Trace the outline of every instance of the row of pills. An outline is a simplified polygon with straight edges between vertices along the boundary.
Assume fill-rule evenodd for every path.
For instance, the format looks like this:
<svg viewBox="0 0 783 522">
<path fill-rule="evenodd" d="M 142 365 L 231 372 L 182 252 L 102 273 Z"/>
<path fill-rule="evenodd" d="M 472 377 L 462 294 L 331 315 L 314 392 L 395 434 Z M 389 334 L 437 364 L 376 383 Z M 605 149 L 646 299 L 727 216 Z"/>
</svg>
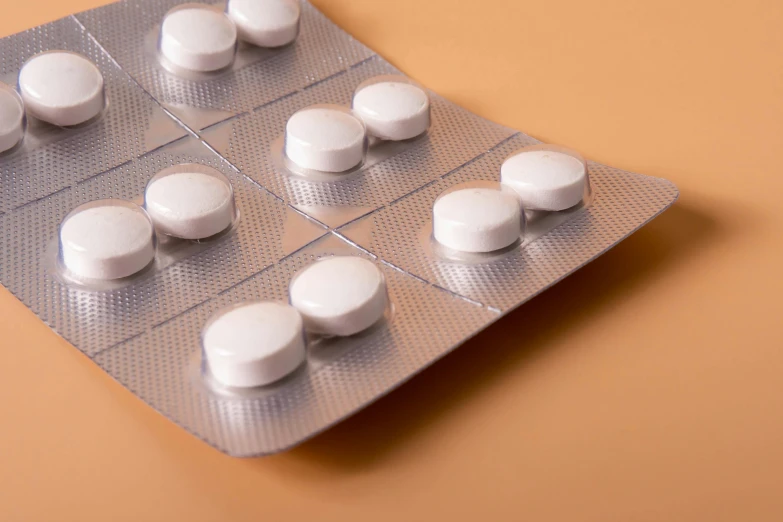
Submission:
<svg viewBox="0 0 783 522">
<path fill-rule="evenodd" d="M 190 71 L 209 72 L 223 69 L 231 65 L 235 56 L 239 40 L 261 47 L 279 47 L 294 42 L 299 30 L 300 10 L 297 0 L 229 0 L 224 11 L 206 4 L 182 4 L 169 11 L 164 17 L 161 25 L 159 39 L 159 50 L 163 58 L 174 65 Z"/>
<path fill-rule="evenodd" d="M 359 257 L 337 256 L 315 261 L 295 275 L 289 287 L 289 304 L 274 302 L 256 302 L 242 303 L 217 312 L 207 323 L 202 332 L 202 351 L 211 374 L 219 384 L 230 387 L 253 387 L 265 385 L 278 380 L 295 370 L 306 358 L 306 332 L 326 336 L 350 336 L 370 328 L 384 316 L 388 306 L 388 297 L 385 279 L 380 269 L 372 262 Z"/>
<path fill-rule="evenodd" d="M 587 165 L 578 153 L 561 148 L 546 146 L 534 146 L 517 151 L 504 161 L 499 172 L 501 189 L 473 188 L 451 191 L 438 198 L 433 207 L 433 238 L 448 248 L 459 251 L 485 253 L 502 249 L 518 241 L 524 229 L 524 210 L 563 211 L 582 202 L 588 183 Z M 368 148 L 368 137 L 395 141 L 415 138 L 425 132 L 430 124 L 430 102 L 425 90 L 407 78 L 399 76 L 378 76 L 361 83 L 354 92 L 350 109 L 335 105 L 316 105 L 299 110 L 290 117 L 286 125 L 284 152 L 287 158 L 299 167 L 325 172 L 336 173 L 349 171 L 362 163 Z"/>
<path fill-rule="evenodd" d="M 34 56 L 25 62 L 18 75 L 18 92 L 10 86 L 0 83 L 0 153 L 11 149 L 23 141 L 28 116 L 53 125 L 64 127 L 82 124 L 98 116 L 105 106 L 104 82 L 102 74 L 95 64 L 82 55 L 67 51 L 48 51 Z"/>
<path fill-rule="evenodd" d="M 375 264 L 363 258 L 338 256 L 317 261 L 298 273 L 291 281 L 289 292 L 290 305 L 273 302 L 243 303 L 220 311 L 206 323 L 202 333 L 202 348 L 212 376 L 221 385 L 232 387 L 256 387 L 276 381 L 293 371 L 304 361 L 306 352 L 306 332 L 323 336 L 350 336 L 370 328 L 384 316 L 388 306 L 386 283 L 381 271 Z M 144 207 L 122 200 L 97 200 L 78 207 L 65 218 L 60 229 L 60 248 L 63 263 L 70 272 L 81 278 L 110 280 L 130 276 L 147 267 L 155 258 L 156 232 L 185 239 L 200 239 L 220 232 L 230 226 L 235 215 L 231 184 L 222 174 L 202 165 L 186 164 L 164 169 L 151 179 L 146 189 Z"/>
<path fill-rule="evenodd" d="M 524 230 L 524 210 L 562 211 L 582 203 L 588 184 L 588 174 L 585 161 L 575 152 L 557 147 L 538 145 L 518 150 L 508 157 L 500 167 L 500 188 L 466 188 L 446 192 L 437 198 L 433 206 L 433 238 L 445 247 L 458 251 L 476 253 L 488 253 L 506 248 L 519 240 Z"/>
<path fill-rule="evenodd" d="M 369 328 L 383 316 L 388 304 L 385 282 L 377 265 L 357 257 L 336 257 L 314 263 L 297 274 L 290 283 L 289 304 L 270 302 L 243 303 L 217 312 L 202 329 L 202 352 L 213 379 L 222 385 L 232 387 L 255 387 L 275 382 L 299 367 L 306 358 L 306 332 L 331 336 L 350 336 Z M 230 182 L 220 173 L 200 165 L 180 165 L 162 170 L 151 179 L 145 192 L 144 208 L 125 201 L 108 200 L 89 203 L 76 209 L 64 220 L 60 234 L 62 258 L 67 269 L 85 278 L 111 279 L 129 276 L 148 266 L 155 256 L 155 232 L 185 239 L 201 239 L 218 233 L 231 225 L 235 212 Z M 438 198 L 433 205 L 433 238 L 448 248 L 469 252 L 493 252 L 515 243 L 522 235 L 525 209 L 560 211 L 580 203 L 587 185 L 586 163 L 574 152 L 538 145 L 513 153 L 500 167 L 500 189 L 474 188 L 449 191 Z M 429 125 L 429 106 L 426 90 L 398 78 L 383 77 L 369 80 L 356 89 L 351 109 L 335 106 L 308 107 L 294 114 L 286 125 L 286 154 L 309 168 L 335 172 L 344 171 L 361 162 L 366 146 L 366 129 L 372 126 L 358 115 L 368 113 L 388 129 L 412 129 L 408 133 L 372 132 L 374 137 L 409 139 L 425 131 Z M 363 101 L 363 89 L 379 85 L 381 94 L 370 98 L 374 103 Z M 363 142 L 358 156 L 342 144 Z M 423 103 L 408 103 L 411 92 Z M 401 89 L 395 85 L 413 86 L 417 91 Z M 350 129 L 360 129 L 358 136 Z"/>
<path fill-rule="evenodd" d="M 391 141 L 401 141 L 415 138 L 426 132 L 430 125 L 430 101 L 426 90 L 408 78 L 401 76 L 377 76 L 363 82 L 355 89 L 350 108 L 334 105 L 315 105 L 299 110 L 290 117 L 285 127 L 284 150 L 286 157 L 299 167 L 324 172 L 337 173 L 351 170 L 363 162 L 368 148 L 369 138 Z"/>
<path fill-rule="evenodd" d="M 129 201 L 114 199 L 93 201 L 80 206 L 67 215 L 60 227 L 59 238 L 61 260 L 67 270 L 78 278 L 93 280 L 112 280 L 131 276 L 148 266 L 154 259 L 156 247 L 156 232 L 172 237 L 190 240 L 204 239 L 218 234 L 231 226 L 236 216 L 233 189 L 229 180 L 217 170 L 199 164 L 181 164 L 159 171 L 150 181 L 145 191 L 143 207 Z"/>
<path fill-rule="evenodd" d="M 289 286 L 289 304 L 270 302 L 241 303 L 219 311 L 207 322 L 202 332 L 202 353 L 211 375 L 221 385 L 231 387 L 258 387 L 278 381 L 298 368 L 306 359 L 306 332 L 331 336 L 350 336 L 369 328 L 383 316 L 389 303 L 383 275 L 375 264 L 359 257 L 334 257 L 315 262 L 295 275 Z M 492 252 L 509 246 L 520 238 L 525 208 L 552 211 L 564 210 L 581 203 L 587 182 L 587 169 L 584 161 L 575 152 L 544 146 L 534 146 L 515 152 L 502 164 L 500 189 L 471 188 L 452 191 L 440 196 L 433 206 L 433 232 L 436 240 L 449 248 L 470 252 Z M 334 123 L 323 113 L 317 116 L 328 121 L 310 131 L 312 136 L 319 136 Z M 298 112 L 334 110 L 336 115 L 348 114 L 345 109 L 308 108 Z"/>
</svg>

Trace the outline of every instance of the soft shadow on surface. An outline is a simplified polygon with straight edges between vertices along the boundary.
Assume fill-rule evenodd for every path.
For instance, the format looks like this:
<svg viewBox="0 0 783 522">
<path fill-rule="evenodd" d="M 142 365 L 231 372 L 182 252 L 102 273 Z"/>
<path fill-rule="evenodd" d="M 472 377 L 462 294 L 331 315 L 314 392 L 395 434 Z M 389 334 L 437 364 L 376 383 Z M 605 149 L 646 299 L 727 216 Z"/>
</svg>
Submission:
<svg viewBox="0 0 783 522">
<path fill-rule="evenodd" d="M 422 430 L 437 429 L 438 419 L 459 407 L 460 403 L 480 391 L 509 368 L 528 364 L 544 353 L 554 339 L 596 316 L 610 312 L 614 303 L 670 270 L 679 263 L 732 234 L 711 217 L 679 203 L 609 252 L 513 312 L 393 392 L 341 423 L 287 453 L 251 462 L 265 468 L 274 467 L 285 473 L 298 469 L 351 473 L 371 468 L 393 455 L 396 448 L 411 442 Z M 520 332 L 524 332 L 524 348 L 520 349 Z"/>
</svg>

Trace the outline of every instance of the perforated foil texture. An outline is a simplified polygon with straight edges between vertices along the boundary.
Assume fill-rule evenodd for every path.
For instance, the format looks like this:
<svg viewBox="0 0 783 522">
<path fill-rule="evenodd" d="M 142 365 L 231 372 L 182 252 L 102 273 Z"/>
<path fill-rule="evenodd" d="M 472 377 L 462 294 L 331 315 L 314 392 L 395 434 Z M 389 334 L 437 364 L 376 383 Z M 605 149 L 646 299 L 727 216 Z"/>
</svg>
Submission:
<svg viewBox="0 0 783 522">
<path fill-rule="evenodd" d="M 539 141 L 481 118 L 430 92 L 432 125 L 424 135 L 402 142 L 372 142 L 364 164 L 347 174 L 315 179 L 290 174 L 280 162 L 286 120 L 298 109 L 321 103 L 349 105 L 356 85 L 376 75 L 403 74 L 303 1 L 300 33 L 294 44 L 277 49 L 257 49 L 241 44 L 232 67 L 204 77 L 179 77 L 156 62 L 154 43 L 164 13 L 181 2 L 166 0 L 133 0 L 94 9 L 0 40 L 0 80 L 14 86 L 20 66 L 33 54 L 58 47 L 81 53 L 97 64 L 106 79 L 107 108 L 98 120 L 78 129 L 30 128 L 21 147 L 0 156 L 0 282 L 48 325 L 146 403 L 194 435 L 225 453 L 245 457 L 272 454 L 296 445 L 372 403 L 526 301 L 611 248 L 673 204 L 679 194 L 671 182 L 588 162 L 589 188 L 583 203 L 563 212 L 526 212 L 526 228 L 518 243 L 498 253 L 461 257 L 444 254 L 432 238 L 432 205 L 440 193 L 459 186 L 498 181 L 500 166 L 509 153 Z M 215 384 L 203 359 L 200 338 L 203 327 L 213 313 L 233 304 L 254 300 L 287 301 L 291 277 L 316 259 L 337 255 L 362 256 L 378 264 L 386 279 L 390 303 L 384 318 L 367 330 L 350 337 L 309 337 L 305 364 L 273 385 L 249 389 L 229 389 Z M 160 169 L 184 163 L 199 163 L 221 171 L 233 185 L 238 215 L 230 231 L 204 241 L 159 241 L 155 262 L 142 272 L 107 288 L 85 287 L 63 278 L 57 264 L 60 221 L 75 207 L 95 199 L 118 198 L 143 203 L 144 186 Z"/>
</svg>

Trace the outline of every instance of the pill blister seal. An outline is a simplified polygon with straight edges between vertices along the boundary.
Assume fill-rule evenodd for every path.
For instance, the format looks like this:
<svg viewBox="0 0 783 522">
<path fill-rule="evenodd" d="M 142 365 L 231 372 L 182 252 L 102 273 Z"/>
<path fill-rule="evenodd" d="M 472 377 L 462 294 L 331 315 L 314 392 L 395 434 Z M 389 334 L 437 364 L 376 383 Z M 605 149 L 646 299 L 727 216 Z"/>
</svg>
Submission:
<svg viewBox="0 0 783 522">
<path fill-rule="evenodd" d="M 0 165 L 27 186 L 14 188 L 3 179 L 3 206 L 0 215 L 0 281 L 52 328 L 148 404 L 212 446 L 235 456 L 265 455 L 290 448 L 373 402 L 541 291 L 603 253 L 670 206 L 677 198 L 677 189 L 666 180 L 633 174 L 588 161 L 590 192 L 581 205 L 560 213 L 527 213 L 527 228 L 517 244 L 501 253 L 458 260 L 443 257 L 431 240 L 432 202 L 445 190 L 484 181 L 498 182 L 501 162 L 513 151 L 539 141 L 476 116 L 430 92 L 432 126 L 424 135 L 400 143 L 372 143 L 366 159 L 354 172 L 328 180 L 292 175 L 279 164 L 285 122 L 298 108 L 321 103 L 349 105 L 355 87 L 372 76 L 401 73 L 303 2 L 300 35 L 292 46 L 250 53 L 225 71 L 203 79 L 178 78 L 151 61 L 148 46 L 168 9 L 183 2 L 155 0 L 124 0 L 8 38 L 30 38 L 57 29 L 60 42 L 78 41 L 92 51 L 81 51 L 104 69 L 112 66 L 133 94 L 110 94 L 110 103 L 131 104 L 138 98 L 181 133 L 146 150 L 146 127 L 128 111 L 118 111 L 118 125 L 127 124 L 138 148 L 116 163 L 86 142 L 40 155 L 38 172 L 20 171 L 15 154 L 0 156 Z M 219 389 L 210 384 L 199 341 L 203 326 L 214 312 L 239 302 L 262 299 L 286 301 L 293 274 L 318 258 L 333 255 L 358 255 L 374 261 L 385 274 L 391 305 L 381 322 L 356 336 L 316 340 L 308 344 L 306 362 L 291 375 L 272 385 L 242 391 Z M 107 290 L 83 288 L 63 280 L 56 268 L 58 226 L 65 215 L 82 203 L 107 197 L 140 202 L 147 182 L 161 169 L 180 163 L 200 163 L 220 170 L 233 184 L 239 217 L 231 231 L 204 242 L 188 242 L 151 268 Z M 54 160 L 69 166 L 71 177 L 41 174 Z M 25 56 L 17 47 L 4 61 L 19 68 Z M 96 142 L 112 141 L 111 129 L 97 126 Z M 192 131 L 186 138 L 183 131 L 161 106 Z"/>
<path fill-rule="evenodd" d="M 321 13 L 307 2 L 301 2 L 300 29 L 298 39 L 290 45 L 275 49 L 257 49 L 259 56 L 250 59 L 246 66 L 216 73 L 211 78 L 195 80 L 180 77 L 163 69 L 150 55 L 145 43 L 155 39 L 164 16 L 169 10 L 183 3 L 203 3 L 209 5 L 223 5 L 215 2 L 192 2 L 188 0 L 150 0 L 146 1 L 123 1 L 78 14 L 77 18 L 118 63 L 127 72 L 164 107 L 193 130 L 199 130 L 229 117 L 246 112 L 310 85 L 328 78 L 374 55 L 371 51 L 333 24 Z"/>
<path fill-rule="evenodd" d="M 677 188 L 666 180 L 626 172 L 588 161 L 588 170 L 591 193 L 588 204 L 561 212 L 527 212 L 526 231 L 519 246 L 496 256 L 486 256 L 483 262 L 463 262 L 440 255 L 431 247 L 432 209 L 436 198 L 449 188 L 479 180 L 496 181 L 503 160 L 518 149 L 539 143 L 528 136 L 517 134 L 469 163 L 432 184 L 372 214 L 339 229 L 339 233 L 375 255 L 414 275 L 443 288 L 492 308 L 506 312 L 534 296 L 607 250 L 668 207 L 677 197 Z"/>
<path fill-rule="evenodd" d="M 299 213 L 239 173 L 197 139 L 188 137 L 122 166 L 28 205 L 11 213 L 0 216 L 0 235 L 4 247 L 0 253 L 0 281 L 63 337 L 89 355 L 94 355 L 175 316 L 231 287 L 323 235 L 326 231 L 321 225 Z M 192 245 L 177 262 L 130 280 L 127 284 L 107 291 L 97 291 L 67 284 L 54 271 L 59 223 L 78 205 L 98 199 L 113 198 L 141 201 L 146 184 L 153 175 L 164 168 L 181 163 L 200 163 L 220 170 L 232 182 L 239 218 L 234 230 L 225 236 L 201 245 L 183 241 Z"/>
<path fill-rule="evenodd" d="M 21 147 L 0 156 L 0 211 L 6 212 L 105 171 L 186 135 L 187 131 L 172 118 L 124 72 L 120 69 L 73 17 L 68 17 L 0 40 L 0 81 L 15 87 L 20 69 L 29 58 L 44 51 L 63 50 L 78 53 L 86 57 L 96 65 L 103 75 L 107 105 L 102 114 L 94 121 L 75 128 L 62 128 L 29 118 L 27 131 Z"/>
<path fill-rule="evenodd" d="M 482 119 L 430 92 L 432 125 L 425 135 L 402 144 L 390 144 L 400 149 L 390 157 L 328 183 L 308 180 L 283 172 L 275 163 L 275 153 L 279 152 L 288 117 L 298 110 L 317 103 L 331 103 L 349 106 L 355 88 L 366 79 L 380 75 L 401 74 L 378 56 L 359 64 L 339 75 L 240 117 L 214 126 L 201 134 L 205 141 L 243 172 L 295 207 L 331 227 L 338 227 L 413 191 L 444 175 L 513 134 L 512 130 Z"/>
</svg>

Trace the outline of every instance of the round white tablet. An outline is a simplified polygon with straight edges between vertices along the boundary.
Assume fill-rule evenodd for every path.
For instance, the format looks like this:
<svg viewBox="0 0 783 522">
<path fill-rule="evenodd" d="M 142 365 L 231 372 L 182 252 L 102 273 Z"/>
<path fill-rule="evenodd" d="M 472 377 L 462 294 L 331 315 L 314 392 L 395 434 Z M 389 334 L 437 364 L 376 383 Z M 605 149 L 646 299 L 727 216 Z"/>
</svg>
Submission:
<svg viewBox="0 0 783 522">
<path fill-rule="evenodd" d="M 0 82 L 0 153 L 7 151 L 15 146 L 22 140 L 25 130 L 25 113 L 23 104 L 21 99 L 14 89 L 7 85 Z"/>
<path fill-rule="evenodd" d="M 357 115 L 363 119 L 370 135 L 387 140 L 403 140 L 415 137 L 426 131 L 430 123 L 430 105 L 429 98 L 425 90 L 404 78 L 391 76 L 371 79 L 359 86 L 353 95 L 352 106 Z"/>
<path fill-rule="evenodd" d="M 300 10 L 297 0 L 229 0 L 227 8 L 228 16 L 233 20 L 237 27 L 240 39 L 261 47 L 277 47 L 285 45 L 293 41 L 297 36 L 299 28 Z"/>
<path fill-rule="evenodd" d="M 375 323 L 384 315 L 388 300 L 385 279 L 381 271 L 374 263 L 362 258 L 350 256 L 339 256 L 320 260 L 310 265 L 297 274 L 290 285 L 290 300 L 292 305 L 299 310 L 305 320 L 306 328 L 310 331 L 322 334 L 344 336 L 352 335 L 366 329 Z"/>
<path fill-rule="evenodd" d="M 237 29 L 233 22 L 223 13 L 203 4 L 183 4 L 171 10 L 166 14 L 162 23 L 159 46 L 161 54 L 174 65 L 188 70 L 205 72 L 218 70 L 230 65 L 234 58 L 237 39 Z"/>
<path fill-rule="evenodd" d="M 559 211 L 572 207 L 582 201 L 587 181 L 587 172 L 586 163 L 575 153 L 545 146 L 535 146 L 519 150 L 506 159 L 501 167 L 501 183 L 517 191 L 524 209 Z"/>
<path fill-rule="evenodd" d="M 299 167 L 327 172 L 343 172 L 360 164 L 363 160 L 367 145 L 365 125 L 348 109 L 340 106 L 318 105 L 299 110 L 287 122 L 285 133 L 285 156 Z"/>
<path fill-rule="evenodd" d="M 19 73 L 19 88 L 28 114 L 41 120 L 60 126 L 68 126 L 80 124 L 97 116 L 102 110 L 105 104 L 104 93 L 104 81 L 100 70 L 88 59 L 78 54 L 66 51 L 50 51 L 34 56 L 26 62 Z"/>
<path fill-rule="evenodd" d="M 145 192 L 145 207 L 159 232 L 168 235 L 185 239 L 203 239 L 217 234 L 230 226 L 234 218 L 235 211 L 232 188 L 229 180 L 219 171 L 202 165 L 192 164 L 183 164 L 165 169 L 154 176 L 150 181 Z"/>
<path fill-rule="evenodd" d="M 203 351 L 211 374 L 221 384 L 231 387 L 254 387 L 268 384 L 278 380 L 295 370 L 305 359 L 305 340 L 302 317 L 296 309 L 288 305 L 275 302 L 251 302 L 238 305 L 219 312 L 207 323 L 202 334 Z"/>
<path fill-rule="evenodd" d="M 78 207 L 67 216 L 60 227 L 60 247 L 64 264 L 73 273 L 83 278 L 110 280 L 129 276 L 143 269 L 153 260 L 155 251 L 153 224 L 142 208 L 128 201 L 110 199 L 91 202 Z"/>
<path fill-rule="evenodd" d="M 436 200 L 433 207 L 433 236 L 439 243 L 451 249 L 466 252 L 491 252 L 509 246 L 519 239 L 522 229 L 522 220 L 521 209 L 518 199 L 513 195 L 500 190 L 489 188 L 465 188 L 446 193 Z"/>
</svg>

